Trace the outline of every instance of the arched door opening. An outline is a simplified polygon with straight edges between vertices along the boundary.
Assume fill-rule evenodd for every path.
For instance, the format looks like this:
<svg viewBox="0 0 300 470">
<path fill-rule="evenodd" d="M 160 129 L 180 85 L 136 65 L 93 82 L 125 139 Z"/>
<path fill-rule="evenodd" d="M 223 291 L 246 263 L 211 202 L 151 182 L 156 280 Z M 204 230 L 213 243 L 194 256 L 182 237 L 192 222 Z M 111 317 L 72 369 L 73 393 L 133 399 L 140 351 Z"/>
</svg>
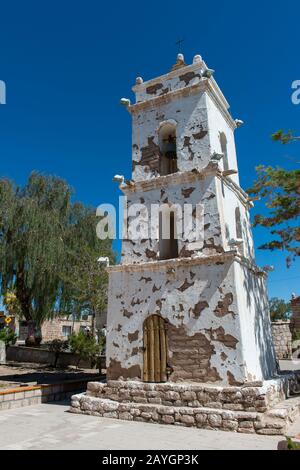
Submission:
<svg viewBox="0 0 300 470">
<path fill-rule="evenodd" d="M 143 330 L 143 343 L 144 347 L 143 370 L 143 381 L 148 382 L 167 382 L 167 345 L 166 322 L 160 315 L 155 314 L 150 316 L 144 321 Z"/>
<path fill-rule="evenodd" d="M 161 155 L 160 168 L 160 174 L 162 176 L 174 173 L 178 171 L 177 162 L 176 136 L 176 129 L 175 125 L 167 123 L 160 128 L 159 135 L 159 143 Z"/>
</svg>

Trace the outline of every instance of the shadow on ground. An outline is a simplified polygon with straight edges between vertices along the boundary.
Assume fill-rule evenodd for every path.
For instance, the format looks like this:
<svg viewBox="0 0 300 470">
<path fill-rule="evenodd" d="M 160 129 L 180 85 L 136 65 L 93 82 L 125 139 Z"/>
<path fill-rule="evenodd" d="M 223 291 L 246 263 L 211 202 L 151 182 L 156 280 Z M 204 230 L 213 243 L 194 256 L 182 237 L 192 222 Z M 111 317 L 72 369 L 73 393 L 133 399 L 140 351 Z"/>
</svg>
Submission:
<svg viewBox="0 0 300 470">
<path fill-rule="evenodd" d="M 3 382 L 7 381 L 8 382 L 24 383 L 49 384 L 61 382 L 67 380 L 76 380 L 88 378 L 93 379 L 93 376 L 99 380 L 99 371 L 95 369 L 64 369 L 54 368 L 50 366 L 40 365 L 14 363 L 10 363 L 4 366 L 0 366 L 0 381 Z"/>
</svg>

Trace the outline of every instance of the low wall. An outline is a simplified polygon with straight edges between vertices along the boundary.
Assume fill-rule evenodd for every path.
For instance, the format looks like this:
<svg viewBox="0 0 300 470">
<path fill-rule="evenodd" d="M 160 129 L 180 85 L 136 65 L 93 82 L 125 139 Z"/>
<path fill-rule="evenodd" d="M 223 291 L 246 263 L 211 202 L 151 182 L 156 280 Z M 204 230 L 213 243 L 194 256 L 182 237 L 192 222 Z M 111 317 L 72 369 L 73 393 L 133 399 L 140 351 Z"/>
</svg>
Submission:
<svg viewBox="0 0 300 470">
<path fill-rule="evenodd" d="M 55 358 L 55 353 L 44 348 L 37 348 L 22 346 L 8 346 L 6 353 L 6 361 L 25 362 L 43 364 L 54 364 Z M 78 355 L 68 352 L 61 352 L 58 359 L 57 366 L 59 367 L 76 366 L 78 362 Z M 90 369 L 91 365 L 89 361 L 81 360 L 79 364 L 80 368 L 86 368 Z M 105 370 L 105 356 L 100 356 L 100 368 Z"/>
<path fill-rule="evenodd" d="M 272 332 L 274 344 L 275 351 L 277 360 L 288 359 L 292 359 L 292 337 L 290 325 L 290 321 L 283 321 L 279 320 L 281 321 L 272 322 L 271 327 L 272 325 Z"/>
<path fill-rule="evenodd" d="M 0 411 L 20 407 L 55 401 L 65 400 L 68 399 L 76 392 L 85 390 L 89 379 L 88 377 L 74 380 L 68 380 L 60 383 L 48 384 L 42 384 L 34 386 L 24 386 L 15 388 L 7 389 L 3 391 L 0 390 Z"/>
</svg>

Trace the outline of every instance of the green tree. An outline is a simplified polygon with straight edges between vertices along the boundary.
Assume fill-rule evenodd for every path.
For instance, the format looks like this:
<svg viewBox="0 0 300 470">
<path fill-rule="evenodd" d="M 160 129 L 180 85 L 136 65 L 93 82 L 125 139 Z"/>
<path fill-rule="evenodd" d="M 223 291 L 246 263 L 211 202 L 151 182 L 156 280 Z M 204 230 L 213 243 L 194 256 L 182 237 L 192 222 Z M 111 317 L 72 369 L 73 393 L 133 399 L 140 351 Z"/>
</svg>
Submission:
<svg viewBox="0 0 300 470">
<path fill-rule="evenodd" d="M 282 299 L 276 297 L 272 297 L 274 298 L 269 299 L 269 303 L 270 315 L 272 321 L 281 320 L 288 320 L 291 315 L 291 304 L 288 302 L 286 302 Z"/>
<path fill-rule="evenodd" d="M 33 173 L 24 188 L 17 187 L 10 181 L 6 179 L 0 179 L 0 292 L 2 296 L 9 290 L 13 290 L 16 295 L 22 316 L 28 322 L 29 330 L 27 342 L 36 343 L 40 335 L 40 328 L 44 320 L 50 319 L 59 314 L 70 314 L 77 306 L 77 299 L 73 296 L 74 290 L 66 280 L 66 273 L 72 271 L 76 259 L 76 267 L 85 262 L 83 254 L 87 249 L 101 256 L 103 244 L 105 251 L 109 253 L 110 241 L 103 242 L 96 237 L 96 227 L 97 221 L 94 209 L 86 207 L 79 203 L 73 204 L 71 200 L 72 191 L 69 185 L 60 178 Z"/>
<path fill-rule="evenodd" d="M 275 250 L 279 249 L 287 252 L 286 262 L 288 267 L 296 257 L 300 255 L 300 228 L 299 224 L 300 208 L 300 170 L 286 170 L 280 167 L 265 166 L 261 165 L 256 168 L 258 178 L 248 192 L 256 196 L 259 196 L 265 199 L 265 204 L 269 211 L 268 215 L 257 214 L 254 219 L 254 226 L 261 226 L 270 229 L 272 240 L 258 247 L 261 249 Z M 281 142 L 285 144 L 299 140 L 299 137 L 295 137 L 290 131 L 286 134 L 282 131 L 279 131 L 272 136 L 273 140 Z"/>
<path fill-rule="evenodd" d="M 69 253 L 70 260 L 64 275 L 64 282 L 67 287 L 68 297 L 67 301 L 69 302 L 67 309 L 75 314 L 78 318 L 81 312 L 92 315 L 93 321 L 92 333 L 95 333 L 95 318 L 97 314 L 100 315 L 106 308 L 107 300 L 108 277 L 103 265 L 98 263 L 99 253 L 85 245 L 81 250 L 80 254 L 75 251 Z M 103 241 L 103 248 L 101 252 L 104 256 L 109 256 L 113 263 L 113 257 L 111 251 L 107 245 Z"/>
<path fill-rule="evenodd" d="M 280 129 L 272 135 L 272 139 L 275 141 L 278 141 L 282 143 L 282 144 L 286 144 L 294 142 L 300 140 L 300 136 L 295 136 L 293 131 L 291 130 L 287 131 L 289 132 L 284 132 L 284 130 Z"/>
</svg>

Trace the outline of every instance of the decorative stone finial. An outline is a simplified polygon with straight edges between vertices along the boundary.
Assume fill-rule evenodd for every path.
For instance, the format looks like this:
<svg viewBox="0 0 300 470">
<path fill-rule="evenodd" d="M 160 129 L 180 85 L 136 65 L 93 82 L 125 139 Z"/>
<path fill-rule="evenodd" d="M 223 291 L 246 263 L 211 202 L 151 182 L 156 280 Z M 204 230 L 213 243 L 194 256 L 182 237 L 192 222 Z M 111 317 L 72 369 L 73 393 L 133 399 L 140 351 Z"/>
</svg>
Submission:
<svg viewBox="0 0 300 470">
<path fill-rule="evenodd" d="M 177 58 L 176 62 L 173 66 L 171 70 L 172 70 L 172 71 L 182 67 L 186 66 L 185 62 L 184 61 L 184 55 L 182 53 L 178 53 L 180 54 L 177 54 Z"/>
<path fill-rule="evenodd" d="M 207 78 L 211 78 L 214 73 L 214 70 L 212 69 L 207 68 L 203 73 L 203 77 Z"/>
<path fill-rule="evenodd" d="M 241 127 L 244 123 L 245 122 L 239 119 L 235 119 L 235 123 L 237 127 Z"/>
<path fill-rule="evenodd" d="M 131 103 L 129 99 L 125 98 L 121 98 L 120 100 L 120 104 L 123 106 L 127 107 L 130 106 Z"/>
<path fill-rule="evenodd" d="M 201 55 L 198 54 L 194 56 L 193 60 L 193 64 L 198 63 L 202 61 L 202 59 Z"/>
<path fill-rule="evenodd" d="M 136 82 L 137 86 L 138 84 L 142 84 L 143 82 L 143 78 L 139 76 L 136 78 Z"/>
</svg>

